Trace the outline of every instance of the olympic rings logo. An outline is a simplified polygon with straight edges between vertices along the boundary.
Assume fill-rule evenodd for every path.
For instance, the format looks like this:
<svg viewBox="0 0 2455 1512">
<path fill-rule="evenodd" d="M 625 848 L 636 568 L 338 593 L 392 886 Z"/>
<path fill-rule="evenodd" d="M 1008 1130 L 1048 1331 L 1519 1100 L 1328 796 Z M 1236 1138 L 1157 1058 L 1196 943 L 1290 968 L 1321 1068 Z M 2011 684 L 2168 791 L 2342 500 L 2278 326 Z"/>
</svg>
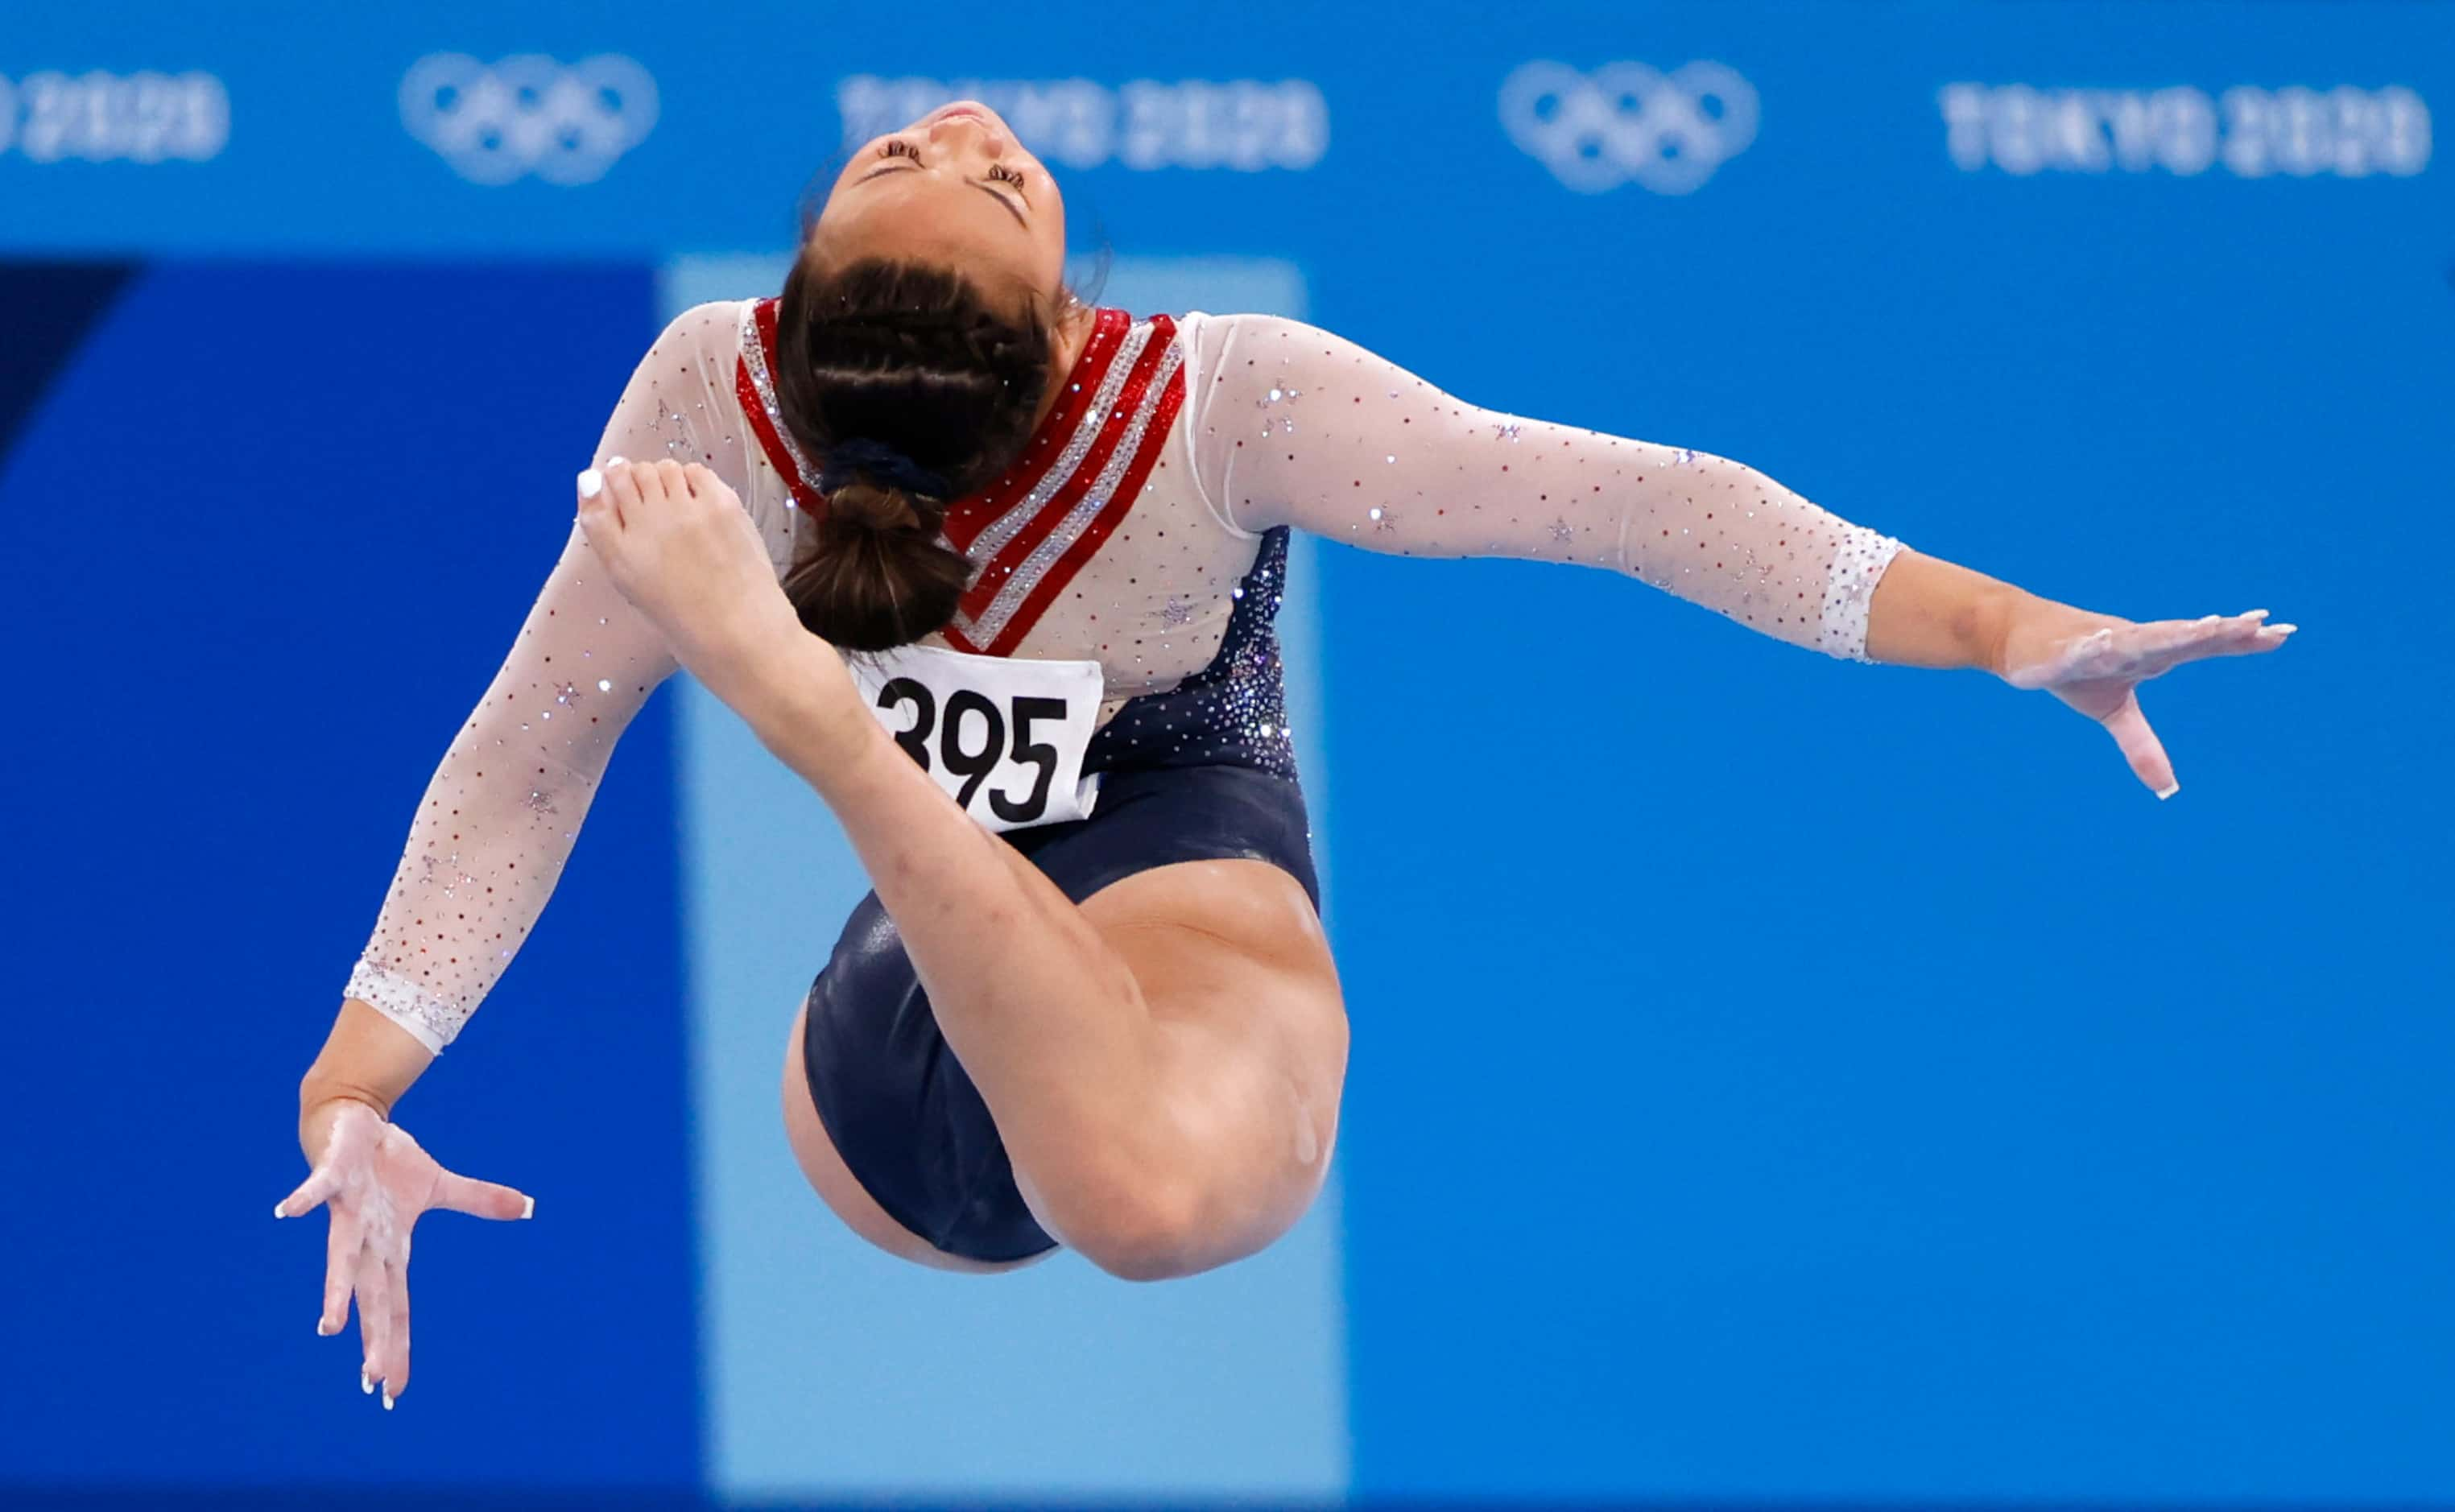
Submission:
<svg viewBox="0 0 2455 1512">
<path fill-rule="evenodd" d="M 1501 87 L 1499 120 L 1517 146 L 1541 162 L 1567 187 L 1585 193 L 1603 193 L 1632 179 L 1658 194 L 1688 194 L 1755 140 L 1758 97 L 1744 77 L 1718 62 L 1691 62 L 1667 75 L 1641 63 L 1608 64 L 1590 76 L 1558 62 L 1533 61 L 1515 69 Z"/>
<path fill-rule="evenodd" d="M 641 65 L 623 55 L 599 55 L 567 66 L 544 55 L 516 55 L 490 66 L 460 53 L 436 53 L 420 59 L 408 70 L 399 88 L 402 123 L 412 135 L 436 151 L 466 180 L 484 185 L 507 185 L 532 172 L 550 183 L 571 186 L 594 182 L 648 135 L 657 121 L 659 106 L 656 83 Z"/>
</svg>

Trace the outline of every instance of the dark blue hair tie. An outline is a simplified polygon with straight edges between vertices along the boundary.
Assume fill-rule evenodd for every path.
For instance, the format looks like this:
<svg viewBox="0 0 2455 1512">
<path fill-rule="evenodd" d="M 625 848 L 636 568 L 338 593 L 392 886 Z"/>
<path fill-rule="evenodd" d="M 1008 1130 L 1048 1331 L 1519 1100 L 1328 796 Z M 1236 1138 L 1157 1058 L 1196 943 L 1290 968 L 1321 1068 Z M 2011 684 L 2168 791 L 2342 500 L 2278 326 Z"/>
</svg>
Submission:
<svg viewBox="0 0 2455 1512">
<path fill-rule="evenodd" d="M 829 451 L 819 479 L 820 491 L 830 495 L 859 477 L 921 497 L 944 500 L 951 491 L 943 476 L 924 469 L 898 450 L 883 442 L 864 438 L 852 438 L 837 442 Z"/>
</svg>

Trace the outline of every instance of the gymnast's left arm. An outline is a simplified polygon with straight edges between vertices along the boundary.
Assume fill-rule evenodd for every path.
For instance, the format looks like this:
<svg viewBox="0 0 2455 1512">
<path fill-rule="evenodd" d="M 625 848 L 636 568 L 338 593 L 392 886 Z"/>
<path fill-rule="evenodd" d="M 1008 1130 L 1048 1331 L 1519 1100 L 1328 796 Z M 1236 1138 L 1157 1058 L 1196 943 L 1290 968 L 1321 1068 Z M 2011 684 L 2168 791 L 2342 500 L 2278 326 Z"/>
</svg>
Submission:
<svg viewBox="0 0 2455 1512">
<path fill-rule="evenodd" d="M 1425 556 L 1503 556 L 1608 567 L 1778 638 L 1845 659 L 1989 672 L 2018 688 L 2043 690 L 2107 728 L 2138 778 L 2161 797 L 2178 790 L 2169 759 L 2139 708 L 2137 684 L 2190 660 L 2276 650 L 2296 627 L 2264 623 L 2265 612 L 2140 622 L 2063 605 L 1929 554 L 1824 510 L 1745 464 L 1693 450 L 1644 442 L 1475 408 L 1345 339 L 1291 320 L 1241 314 L 1198 322 L 1187 418 L 1201 487 L 1229 528 L 1257 532 L 1282 523 L 1371 550 Z"/>
</svg>

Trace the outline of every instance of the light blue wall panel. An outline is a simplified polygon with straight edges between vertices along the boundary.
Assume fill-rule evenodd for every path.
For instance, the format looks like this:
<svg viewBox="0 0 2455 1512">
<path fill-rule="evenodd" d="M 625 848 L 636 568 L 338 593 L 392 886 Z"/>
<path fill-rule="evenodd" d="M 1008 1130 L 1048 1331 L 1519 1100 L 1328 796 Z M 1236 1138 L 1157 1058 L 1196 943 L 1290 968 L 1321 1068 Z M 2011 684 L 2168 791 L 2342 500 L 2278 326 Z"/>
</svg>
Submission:
<svg viewBox="0 0 2455 1512">
<path fill-rule="evenodd" d="M 1254 1260 L 1193 1280 L 1141 1287 L 1112 1280 L 1068 1254 L 1005 1277 L 948 1276 L 886 1258 L 843 1229 L 808 1189 L 782 1139 L 777 1099 L 785 1037 L 802 994 L 867 883 L 829 814 L 727 711 L 693 685 L 679 699 L 684 851 L 711 1482 L 729 1496 L 895 1495 L 952 1491 L 1112 1497 L 1334 1497 L 1348 1484 L 1345 1341 L 1336 1190 L 1284 1241 Z M 1141 312 L 1207 305 L 1304 312 L 1301 276 L 1285 263 L 1206 261 L 1117 264 L 1103 298 Z M 776 258 L 684 258 L 669 270 L 667 308 L 774 291 L 783 271 Z M 1297 562 L 1283 624 L 1299 732 L 1318 730 L 1309 558 Z M 1318 779 L 1320 756 L 1307 748 L 1304 768 Z"/>
</svg>

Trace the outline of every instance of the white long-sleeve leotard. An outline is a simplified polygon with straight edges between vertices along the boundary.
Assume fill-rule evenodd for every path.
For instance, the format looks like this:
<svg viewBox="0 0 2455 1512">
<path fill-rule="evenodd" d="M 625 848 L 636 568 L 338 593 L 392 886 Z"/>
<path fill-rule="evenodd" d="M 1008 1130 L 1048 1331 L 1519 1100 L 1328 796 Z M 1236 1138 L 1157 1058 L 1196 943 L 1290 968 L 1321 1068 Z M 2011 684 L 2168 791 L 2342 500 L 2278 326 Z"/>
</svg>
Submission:
<svg viewBox="0 0 2455 1512">
<path fill-rule="evenodd" d="M 1258 315 L 1132 318 L 1104 310 L 1053 410 L 1006 477 L 949 511 L 947 536 L 981 571 L 954 624 L 931 642 L 991 655 L 1100 661 L 1110 704 L 1169 688 L 1210 664 L 1266 532 L 1288 525 L 1374 551 L 1430 556 L 1502 555 L 1604 567 L 1633 576 L 1781 639 L 1842 657 L 1863 657 L 1869 598 L 1899 543 L 1835 516 L 1738 461 L 1478 409 L 1341 338 L 1295 321 Z M 346 988 L 439 1052 L 488 993 L 543 910 L 618 736 L 674 664 L 659 633 L 619 595 L 575 531 L 495 680 L 445 755 L 423 799 L 372 937 Z M 594 460 L 673 458 L 704 462 L 738 492 L 781 576 L 816 495 L 811 470 L 776 421 L 766 366 L 773 349 L 773 300 L 705 304 L 682 313 L 653 343 L 615 407 Z"/>
</svg>

